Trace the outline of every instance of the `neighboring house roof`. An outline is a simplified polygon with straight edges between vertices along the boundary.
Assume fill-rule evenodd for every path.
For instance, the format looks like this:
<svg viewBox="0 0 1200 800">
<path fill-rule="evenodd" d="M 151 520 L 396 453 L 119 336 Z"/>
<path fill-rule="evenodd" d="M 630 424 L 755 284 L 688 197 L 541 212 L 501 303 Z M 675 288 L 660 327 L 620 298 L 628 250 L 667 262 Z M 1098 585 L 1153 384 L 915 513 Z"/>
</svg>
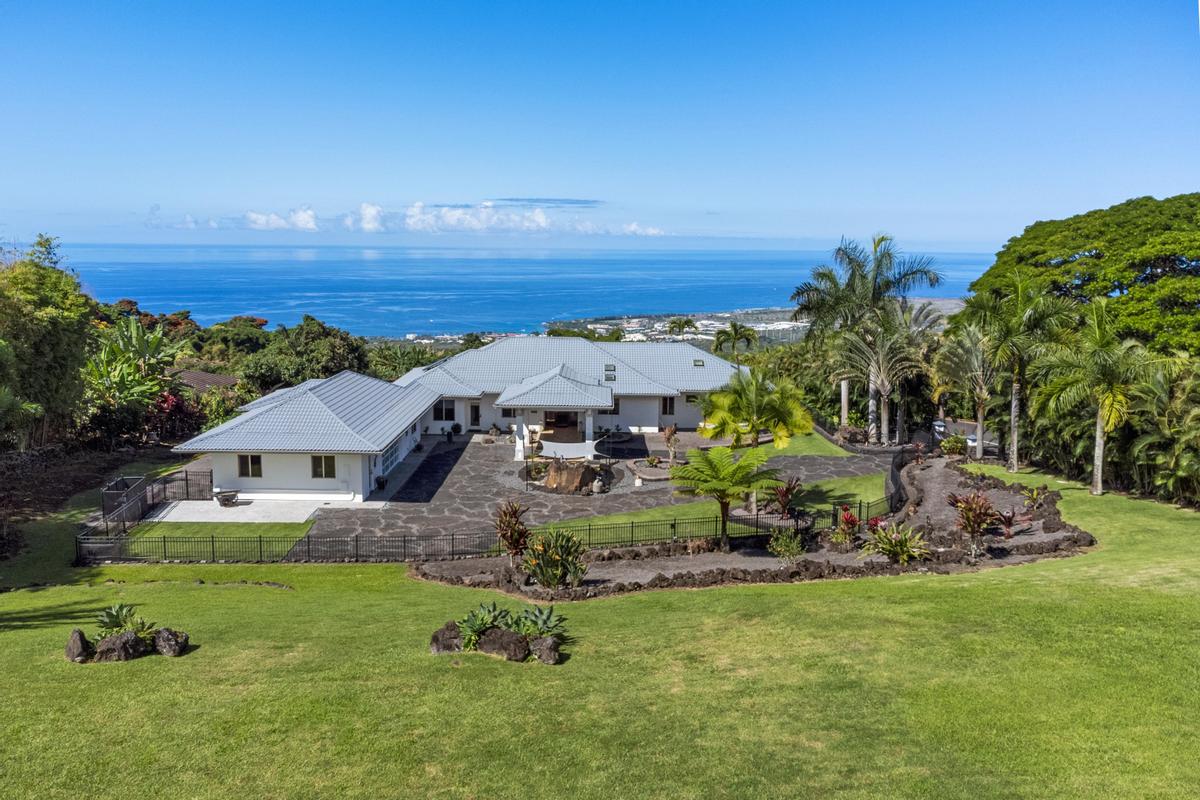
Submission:
<svg viewBox="0 0 1200 800">
<path fill-rule="evenodd" d="M 238 381 L 237 377 L 198 370 L 184 369 L 171 371 L 171 376 L 187 387 L 198 393 L 202 393 L 217 387 L 230 387 L 236 385 Z"/>
<path fill-rule="evenodd" d="M 494 405 L 501 407 L 517 408 L 529 406 L 541 408 L 582 409 L 611 408 L 613 404 L 613 391 L 596 380 L 588 380 L 564 364 L 559 364 L 545 372 L 508 387 L 500 395 Z"/>
<path fill-rule="evenodd" d="M 465 351 L 426 367 L 410 371 L 397 382 L 401 385 L 422 384 L 451 397 L 478 397 L 483 394 L 503 394 L 509 389 L 560 365 L 567 367 L 580 382 L 606 387 L 615 396 L 675 396 L 687 392 L 705 392 L 722 388 L 737 370 L 733 364 L 686 343 L 617 343 L 595 342 L 577 337 L 505 337 L 480 348 Z"/>
<path fill-rule="evenodd" d="M 420 418 L 439 397 L 438 393 L 418 384 L 404 387 L 345 370 L 329 379 L 309 380 L 296 387 L 275 392 L 243 407 L 245 413 L 176 447 L 175 452 L 294 452 L 379 453 Z"/>
</svg>

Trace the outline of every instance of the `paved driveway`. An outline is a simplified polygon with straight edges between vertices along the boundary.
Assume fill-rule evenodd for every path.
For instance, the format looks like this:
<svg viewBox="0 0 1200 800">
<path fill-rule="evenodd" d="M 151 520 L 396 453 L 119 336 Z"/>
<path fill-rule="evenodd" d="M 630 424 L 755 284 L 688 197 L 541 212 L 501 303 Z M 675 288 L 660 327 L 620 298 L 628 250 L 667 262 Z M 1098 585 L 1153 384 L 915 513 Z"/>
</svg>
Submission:
<svg viewBox="0 0 1200 800">
<path fill-rule="evenodd" d="M 669 482 L 648 483 L 636 488 L 628 475 L 607 494 L 586 497 L 552 494 L 536 490 L 527 491 L 518 473 L 521 463 L 512 461 L 512 446 L 502 441 L 492 445 L 462 442 L 436 444 L 421 466 L 382 508 L 320 508 L 310 535 L 314 537 L 338 537 L 409 534 L 434 536 L 465 533 L 489 528 L 494 507 L 505 499 L 516 499 L 531 509 L 525 519 L 531 524 L 693 502 L 694 498 L 675 496 Z M 807 483 L 828 478 L 864 475 L 887 470 L 890 455 L 853 455 L 848 457 L 788 456 L 772 459 L 771 464 Z"/>
</svg>

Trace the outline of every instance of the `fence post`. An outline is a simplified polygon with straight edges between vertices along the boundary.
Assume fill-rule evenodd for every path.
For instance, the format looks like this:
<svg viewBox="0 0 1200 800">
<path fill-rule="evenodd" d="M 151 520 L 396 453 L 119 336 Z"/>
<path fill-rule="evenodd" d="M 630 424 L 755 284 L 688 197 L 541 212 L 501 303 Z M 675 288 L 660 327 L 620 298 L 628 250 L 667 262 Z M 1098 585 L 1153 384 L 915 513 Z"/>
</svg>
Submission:
<svg viewBox="0 0 1200 800">
<path fill-rule="evenodd" d="M 451 529 L 450 536 L 450 547 L 448 555 L 452 556 L 455 554 L 454 539 L 454 531 L 455 530 Z"/>
<path fill-rule="evenodd" d="M 216 561 L 215 554 L 215 535 L 210 535 L 211 560 L 215 562 Z"/>
<path fill-rule="evenodd" d="M 635 536 L 634 529 L 634 523 L 633 519 L 630 522 L 630 543 L 631 547 L 634 543 Z"/>
<path fill-rule="evenodd" d="M 592 545 L 592 524 L 589 520 L 587 529 L 588 531 L 588 546 L 591 547 Z"/>
<path fill-rule="evenodd" d="M 260 534 L 258 537 L 259 562 L 263 562 L 263 538 Z"/>
<path fill-rule="evenodd" d="M 356 533 L 354 536 L 354 560 L 356 563 L 359 559 L 359 534 Z"/>
<path fill-rule="evenodd" d="M 311 538 L 310 534 L 305 536 L 306 546 L 306 560 L 311 561 Z"/>
<path fill-rule="evenodd" d="M 677 541 L 677 518 L 672 518 L 671 525 L 671 538 L 672 542 Z"/>
<path fill-rule="evenodd" d="M 168 560 L 167 551 L 167 539 L 166 535 L 161 537 L 162 543 L 162 557 L 163 561 Z"/>
</svg>

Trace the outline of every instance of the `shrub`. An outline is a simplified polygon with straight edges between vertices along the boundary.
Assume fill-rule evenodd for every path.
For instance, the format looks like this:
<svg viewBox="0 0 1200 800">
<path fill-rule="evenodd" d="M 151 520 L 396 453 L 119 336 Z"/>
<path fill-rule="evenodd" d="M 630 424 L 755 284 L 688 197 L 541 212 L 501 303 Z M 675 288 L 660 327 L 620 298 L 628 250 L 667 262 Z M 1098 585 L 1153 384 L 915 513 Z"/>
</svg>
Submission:
<svg viewBox="0 0 1200 800">
<path fill-rule="evenodd" d="M 782 562 L 786 567 L 794 564 L 806 553 L 802 535 L 799 531 L 791 528 L 778 528 L 772 533 L 768 545 L 768 551 Z"/>
<path fill-rule="evenodd" d="M 460 423 L 456 422 L 451 425 L 450 431 L 451 429 L 452 434 L 457 435 L 461 434 L 463 429 Z"/>
<path fill-rule="evenodd" d="M 967 448 L 967 442 L 965 437 L 955 434 L 944 439 L 941 443 L 940 447 L 944 455 L 952 456 L 965 455 Z"/>
<path fill-rule="evenodd" d="M 502 543 L 509 556 L 510 566 L 523 555 L 528 545 L 529 531 L 522 518 L 529 508 L 514 500 L 510 500 L 498 505 L 495 511 L 493 522 L 498 540 Z"/>
<path fill-rule="evenodd" d="M 468 651 L 476 649 L 479 637 L 487 630 L 494 627 L 502 627 L 509 628 L 512 624 L 512 617 L 508 610 L 499 608 L 494 603 L 482 604 L 456 623 L 462 638 L 463 649 Z"/>
<path fill-rule="evenodd" d="M 566 637 L 565 617 L 555 612 L 553 606 L 545 607 L 533 606 L 522 611 L 520 615 L 512 617 L 511 629 L 518 633 L 533 638 L 552 636 L 562 642 Z"/>
<path fill-rule="evenodd" d="M 1016 509 L 1011 509 L 1003 512 L 997 512 L 996 517 L 996 521 L 1001 525 L 1005 539 L 1011 539 L 1014 534 L 1014 529 L 1017 519 Z"/>
<path fill-rule="evenodd" d="M 947 494 L 947 503 L 958 511 L 958 526 L 971 545 L 974 553 L 978 552 L 981 547 L 981 538 L 986 532 L 987 528 L 998 521 L 997 512 L 992 503 L 984 494 L 976 491 L 966 495 L 951 493 Z"/>
<path fill-rule="evenodd" d="M 101 611 L 97 616 L 97 623 L 98 629 L 97 640 L 101 640 L 110 636 L 130 631 L 149 644 L 153 641 L 155 629 L 154 624 L 135 614 L 135 607 L 124 603 L 118 603 Z"/>
<path fill-rule="evenodd" d="M 527 475 L 530 481 L 539 481 L 545 477 L 549 468 L 549 463 L 545 461 L 535 461 L 529 462 L 527 469 Z"/>
<path fill-rule="evenodd" d="M 882 515 L 870 518 L 867 522 L 867 527 L 868 533 L 874 534 L 876 532 L 883 526 L 885 519 Z"/>
<path fill-rule="evenodd" d="M 1037 487 L 1022 487 L 1020 491 L 1024 499 L 1024 503 L 1026 508 L 1031 511 L 1035 511 L 1041 508 L 1045 503 L 1049 491 L 1048 486 L 1044 485 Z"/>
<path fill-rule="evenodd" d="M 657 467 L 661 461 L 660 457 L 656 455 L 648 455 L 645 459 L 646 464 L 651 467 Z"/>
<path fill-rule="evenodd" d="M 850 544 L 857 535 L 860 525 L 860 519 L 850 509 L 849 505 L 842 505 L 838 525 L 830 536 L 830 540 L 837 544 Z"/>
<path fill-rule="evenodd" d="M 861 550 L 863 556 L 875 554 L 885 556 L 894 563 L 905 565 L 911 560 L 920 560 L 930 553 L 921 533 L 906 525 L 892 523 L 885 526 L 881 525 L 869 529 L 868 538 Z"/>
<path fill-rule="evenodd" d="M 799 478 L 792 476 L 785 483 L 772 487 L 768 494 L 768 507 L 776 510 L 781 517 L 788 518 L 791 514 L 791 506 L 802 490 L 803 486 Z"/>
<path fill-rule="evenodd" d="M 554 528 L 533 534 L 521 566 L 539 585 L 548 588 L 574 587 L 580 585 L 587 569 L 582 559 L 584 546 L 581 540 L 569 530 Z"/>
</svg>

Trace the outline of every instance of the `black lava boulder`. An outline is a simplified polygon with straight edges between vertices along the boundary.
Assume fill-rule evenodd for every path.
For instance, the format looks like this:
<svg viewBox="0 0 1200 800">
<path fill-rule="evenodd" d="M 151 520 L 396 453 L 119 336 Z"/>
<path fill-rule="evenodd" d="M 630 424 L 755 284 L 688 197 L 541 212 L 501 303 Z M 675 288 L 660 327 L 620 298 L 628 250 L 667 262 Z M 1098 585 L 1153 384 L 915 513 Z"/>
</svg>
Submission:
<svg viewBox="0 0 1200 800">
<path fill-rule="evenodd" d="M 460 631 L 454 621 L 449 621 L 441 628 L 434 632 L 430 644 L 431 653 L 436 654 L 462 652 L 462 640 Z"/>
<path fill-rule="evenodd" d="M 557 638 L 550 636 L 531 639 L 529 644 L 531 652 L 540 662 L 545 664 L 554 665 L 560 661 L 559 642 Z"/>
<path fill-rule="evenodd" d="M 166 628 L 161 628 L 156 631 L 154 638 L 154 648 L 160 655 L 175 657 L 182 655 L 188 647 L 189 637 L 187 633 Z"/>
<path fill-rule="evenodd" d="M 525 636 L 502 628 L 490 628 L 478 639 L 478 650 L 485 653 L 501 656 L 510 661 L 525 661 L 530 655 L 529 642 Z"/>
<path fill-rule="evenodd" d="M 76 663 L 84 663 L 92 658 L 95 652 L 95 648 L 83 633 L 81 629 L 75 628 L 70 633 L 65 649 L 65 656 L 67 660 Z"/>
<path fill-rule="evenodd" d="M 114 662 L 131 660 L 146 655 L 149 651 L 148 645 L 131 630 L 102 639 L 97 646 L 94 661 L 99 662 Z"/>
</svg>

